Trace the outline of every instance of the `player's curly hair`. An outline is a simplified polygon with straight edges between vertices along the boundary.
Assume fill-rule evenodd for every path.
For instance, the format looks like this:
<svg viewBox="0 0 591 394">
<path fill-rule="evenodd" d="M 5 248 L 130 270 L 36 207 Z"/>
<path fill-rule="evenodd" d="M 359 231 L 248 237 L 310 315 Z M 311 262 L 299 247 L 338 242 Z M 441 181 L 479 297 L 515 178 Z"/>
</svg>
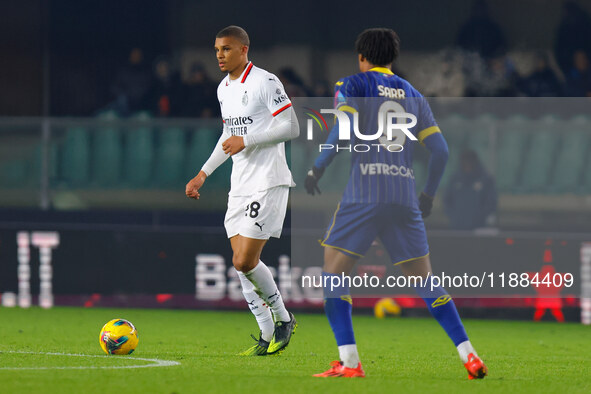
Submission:
<svg viewBox="0 0 591 394">
<path fill-rule="evenodd" d="M 250 46 L 250 42 L 249 37 L 246 31 L 242 28 L 234 25 L 230 25 L 221 30 L 216 34 L 216 38 L 230 37 L 234 37 L 238 39 L 242 44 L 246 46 Z"/>
<path fill-rule="evenodd" d="M 361 54 L 364 57 L 372 64 L 378 66 L 385 66 L 394 62 L 399 55 L 400 45 L 400 40 L 397 34 L 392 29 L 384 28 L 371 28 L 363 31 L 358 37 L 355 44 L 357 53 Z"/>
</svg>

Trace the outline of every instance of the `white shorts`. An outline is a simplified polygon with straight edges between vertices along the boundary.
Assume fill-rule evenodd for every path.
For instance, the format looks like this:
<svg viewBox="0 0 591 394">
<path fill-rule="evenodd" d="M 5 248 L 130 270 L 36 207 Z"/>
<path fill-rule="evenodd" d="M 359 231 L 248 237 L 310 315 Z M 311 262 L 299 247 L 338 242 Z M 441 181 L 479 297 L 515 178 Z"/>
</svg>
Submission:
<svg viewBox="0 0 591 394">
<path fill-rule="evenodd" d="M 289 187 L 285 186 L 277 186 L 250 196 L 229 196 L 228 201 L 228 207 L 225 218 L 224 225 L 229 239 L 238 234 L 249 238 L 260 239 L 268 239 L 271 237 L 279 238 L 281 234 L 282 229 L 287 207 L 289 192 Z"/>
</svg>

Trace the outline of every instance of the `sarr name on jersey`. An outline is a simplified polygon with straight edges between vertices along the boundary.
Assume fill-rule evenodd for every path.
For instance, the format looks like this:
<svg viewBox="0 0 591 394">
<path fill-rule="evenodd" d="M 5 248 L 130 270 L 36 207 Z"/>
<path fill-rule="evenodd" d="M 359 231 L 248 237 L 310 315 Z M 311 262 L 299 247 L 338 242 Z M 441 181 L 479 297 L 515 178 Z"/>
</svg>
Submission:
<svg viewBox="0 0 591 394">
<path fill-rule="evenodd" d="M 405 91 L 402 89 L 393 88 L 389 87 L 386 87 L 382 85 L 378 85 L 379 95 L 380 96 L 397 99 L 401 99 L 405 98 Z"/>
</svg>

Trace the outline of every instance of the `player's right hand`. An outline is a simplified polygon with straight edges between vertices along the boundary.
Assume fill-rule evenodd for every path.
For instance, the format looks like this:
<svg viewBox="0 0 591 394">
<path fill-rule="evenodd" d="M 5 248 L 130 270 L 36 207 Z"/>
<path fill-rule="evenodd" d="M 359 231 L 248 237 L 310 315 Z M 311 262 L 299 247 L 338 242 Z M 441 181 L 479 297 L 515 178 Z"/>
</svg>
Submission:
<svg viewBox="0 0 591 394">
<path fill-rule="evenodd" d="M 306 178 L 304 184 L 306 190 L 308 194 L 315 195 L 315 193 L 322 194 L 318 186 L 318 182 L 324 173 L 324 169 L 320 169 L 314 166 L 311 170 L 309 170 Z"/>
<path fill-rule="evenodd" d="M 187 183 L 186 188 L 186 196 L 190 198 L 199 199 L 200 195 L 199 190 L 202 186 L 207 176 L 204 171 L 200 171 L 197 176 L 196 176 Z"/>
<path fill-rule="evenodd" d="M 434 197 L 432 197 L 423 192 L 422 192 L 419 197 L 419 208 L 421 212 L 422 217 L 424 218 L 428 217 L 431 213 L 431 209 L 432 211 Z"/>
</svg>

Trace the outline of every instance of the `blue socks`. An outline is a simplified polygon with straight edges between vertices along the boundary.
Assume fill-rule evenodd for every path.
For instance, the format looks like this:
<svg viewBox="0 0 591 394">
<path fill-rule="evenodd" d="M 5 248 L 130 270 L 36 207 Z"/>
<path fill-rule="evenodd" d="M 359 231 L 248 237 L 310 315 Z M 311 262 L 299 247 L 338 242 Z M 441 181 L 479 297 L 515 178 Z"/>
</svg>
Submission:
<svg viewBox="0 0 591 394">
<path fill-rule="evenodd" d="M 323 281 L 326 285 L 324 289 L 325 312 L 335 337 L 338 346 L 351 344 L 355 344 L 355 340 L 352 323 L 352 301 L 349 287 L 341 283 L 340 286 L 331 287 L 331 277 L 341 278 L 339 275 L 322 272 Z"/>
<path fill-rule="evenodd" d="M 331 287 L 331 283 L 336 283 L 336 280 L 331 282 L 332 277 L 337 277 L 340 279 L 339 275 L 322 272 L 323 281 L 326 285 L 324 289 L 325 312 L 335 337 L 338 346 L 356 344 L 352 324 L 352 302 L 349 287 L 341 283 L 337 286 Z M 438 286 L 431 289 L 431 281 L 427 280 L 423 287 L 416 287 L 417 294 L 424 299 L 431 314 L 439 323 L 456 346 L 468 340 L 468 337 L 461 321 L 454 303 L 451 297 L 443 288 Z"/>
<path fill-rule="evenodd" d="M 461 321 L 454 303 L 451 297 L 443 288 L 438 286 L 431 289 L 431 277 L 426 282 L 423 287 L 417 287 L 415 288 L 419 296 L 423 298 L 431 314 L 439 323 L 456 346 L 463 342 L 467 341 L 468 337 Z"/>
</svg>

